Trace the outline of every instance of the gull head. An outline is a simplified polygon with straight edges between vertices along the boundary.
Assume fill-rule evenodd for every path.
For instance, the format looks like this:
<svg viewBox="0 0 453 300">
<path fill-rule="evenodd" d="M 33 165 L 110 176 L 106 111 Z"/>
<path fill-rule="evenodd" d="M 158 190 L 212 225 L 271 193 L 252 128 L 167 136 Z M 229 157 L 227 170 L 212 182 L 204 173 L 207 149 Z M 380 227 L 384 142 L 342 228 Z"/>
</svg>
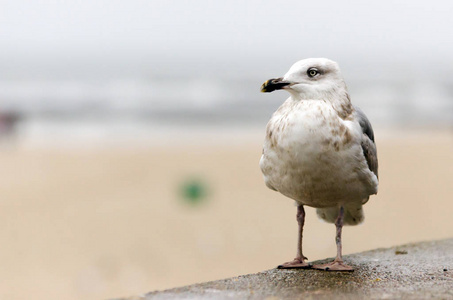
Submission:
<svg viewBox="0 0 453 300">
<path fill-rule="evenodd" d="M 288 72 L 282 77 L 267 80 L 261 87 L 261 92 L 270 92 L 281 89 L 287 90 L 294 99 L 322 99 L 329 98 L 336 94 L 346 92 L 346 87 L 337 63 L 331 60 L 324 58 L 310 58 L 308 59 L 301 60 L 292 65 Z"/>
</svg>

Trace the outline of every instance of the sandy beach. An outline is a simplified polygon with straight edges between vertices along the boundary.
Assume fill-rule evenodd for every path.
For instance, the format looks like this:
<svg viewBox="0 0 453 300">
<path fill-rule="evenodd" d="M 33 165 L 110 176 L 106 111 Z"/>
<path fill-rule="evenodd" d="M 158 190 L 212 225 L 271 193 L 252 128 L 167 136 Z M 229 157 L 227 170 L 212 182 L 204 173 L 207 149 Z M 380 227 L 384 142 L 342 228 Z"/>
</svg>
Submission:
<svg viewBox="0 0 453 300">
<path fill-rule="evenodd" d="M 258 165 L 262 141 L 262 134 L 253 134 L 248 137 L 235 139 L 231 146 L 228 142 L 177 143 L 120 148 L 47 148 L 15 147 L 0 149 L 0 197 L 1 201 L 0 218 L 0 299 L 101 299 L 141 294 L 145 292 L 265 270 L 291 259 L 295 253 L 297 228 L 295 218 L 296 209 L 292 201 L 265 187 Z M 453 183 L 453 133 L 445 131 L 406 132 L 377 134 L 380 169 L 380 192 L 365 205 L 365 222 L 359 226 L 345 228 L 343 232 L 344 254 L 412 242 L 453 237 Z M 310 260 L 335 256 L 334 226 L 318 220 L 314 209 L 308 208 L 304 237 L 304 252 Z M 199 203 L 190 203 L 181 196 L 181 186 L 195 177 L 205 187 L 206 195 Z"/>
</svg>

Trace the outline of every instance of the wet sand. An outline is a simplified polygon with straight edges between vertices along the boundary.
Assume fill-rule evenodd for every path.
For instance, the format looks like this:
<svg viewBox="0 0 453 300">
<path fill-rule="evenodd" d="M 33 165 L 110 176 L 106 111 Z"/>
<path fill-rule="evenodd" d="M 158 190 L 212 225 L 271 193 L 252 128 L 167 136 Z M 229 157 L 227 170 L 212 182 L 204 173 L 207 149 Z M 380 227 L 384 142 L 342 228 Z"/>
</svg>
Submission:
<svg viewBox="0 0 453 300">
<path fill-rule="evenodd" d="M 86 149 L 20 147 L 0 150 L 0 204 L 0 261 L 0 299 L 101 299 L 139 294 L 144 292 L 261 271 L 293 258 L 295 252 L 297 228 L 295 218 L 296 209 L 292 201 L 265 187 L 258 165 L 261 152 L 262 135 L 258 135 L 236 140 L 229 147 L 227 142 L 175 143 L 168 145 Z M 363 225 L 345 228 L 343 235 L 344 253 L 348 253 L 418 241 L 453 237 L 453 180 L 453 132 L 412 132 L 399 139 L 397 134 L 377 133 L 380 168 L 380 191 L 365 206 L 366 219 Z M 313 209 L 308 208 L 304 237 L 304 252 L 311 261 L 335 255 L 334 226 L 318 220 Z M 207 187 L 207 197 L 197 204 L 192 204 L 181 197 L 180 185 L 190 178 L 199 178 Z"/>
</svg>

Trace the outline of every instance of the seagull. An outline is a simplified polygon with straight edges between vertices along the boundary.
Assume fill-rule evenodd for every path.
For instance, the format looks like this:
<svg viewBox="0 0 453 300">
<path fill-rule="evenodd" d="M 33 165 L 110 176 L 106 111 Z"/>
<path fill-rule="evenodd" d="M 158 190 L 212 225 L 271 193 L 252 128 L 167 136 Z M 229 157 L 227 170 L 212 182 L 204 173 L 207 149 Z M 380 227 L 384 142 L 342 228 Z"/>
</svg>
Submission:
<svg viewBox="0 0 453 300">
<path fill-rule="evenodd" d="M 267 80 L 261 87 L 261 91 L 266 93 L 284 89 L 291 95 L 272 116 L 267 125 L 260 166 L 267 187 L 295 200 L 297 206 L 298 238 L 296 259 L 282 264 L 277 268 L 310 268 L 334 271 L 353 271 L 352 267 L 344 263 L 342 256 L 342 245 L 341 238 L 343 225 L 356 225 L 362 222 L 364 218 L 362 206 L 368 201 L 370 195 L 377 194 L 378 188 L 378 162 L 373 130 L 368 119 L 361 109 L 352 105 L 347 88 L 337 63 L 325 58 L 311 58 L 297 61 L 283 77 Z M 315 207 L 319 218 L 336 225 L 336 239 L 337 253 L 335 261 L 320 265 L 310 265 L 302 251 L 302 241 L 305 216 L 304 206 Z"/>
</svg>

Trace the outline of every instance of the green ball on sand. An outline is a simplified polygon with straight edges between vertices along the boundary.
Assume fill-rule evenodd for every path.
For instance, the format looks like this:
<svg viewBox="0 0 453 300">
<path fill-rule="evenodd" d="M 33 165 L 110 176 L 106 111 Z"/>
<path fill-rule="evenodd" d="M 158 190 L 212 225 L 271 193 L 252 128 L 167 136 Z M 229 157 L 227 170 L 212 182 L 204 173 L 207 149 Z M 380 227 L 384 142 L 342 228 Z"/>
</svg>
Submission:
<svg viewBox="0 0 453 300">
<path fill-rule="evenodd" d="M 203 180 L 197 179 L 189 179 L 181 184 L 180 192 L 182 200 L 186 203 L 192 205 L 198 205 L 203 202 L 206 198 L 207 194 L 207 184 Z"/>
</svg>

